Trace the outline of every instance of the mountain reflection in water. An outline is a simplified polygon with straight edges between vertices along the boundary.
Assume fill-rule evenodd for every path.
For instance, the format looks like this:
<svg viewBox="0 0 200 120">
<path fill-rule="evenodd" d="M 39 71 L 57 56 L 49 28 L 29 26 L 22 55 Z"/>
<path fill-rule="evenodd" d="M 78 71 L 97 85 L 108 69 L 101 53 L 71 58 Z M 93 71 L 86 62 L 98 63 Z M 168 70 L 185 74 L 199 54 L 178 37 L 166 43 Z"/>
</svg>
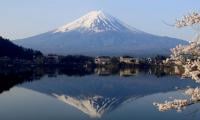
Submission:
<svg viewBox="0 0 200 120">
<path fill-rule="evenodd" d="M 116 109 L 121 105 L 128 102 L 133 101 L 139 98 L 157 93 L 173 91 L 177 88 L 186 88 L 189 84 L 192 88 L 198 85 L 192 81 L 188 80 L 182 80 L 176 76 L 170 76 L 175 72 L 170 68 L 150 68 L 142 69 L 138 68 L 126 69 L 128 68 L 120 69 L 109 69 L 105 68 L 85 69 L 59 69 L 39 68 L 32 70 L 31 69 L 25 70 L 10 70 L 6 72 L 0 72 L 1 86 L 1 92 L 6 91 L 16 85 L 20 87 L 41 93 L 52 97 L 61 101 L 78 109 L 92 118 L 99 118 L 108 113 Z"/>
</svg>

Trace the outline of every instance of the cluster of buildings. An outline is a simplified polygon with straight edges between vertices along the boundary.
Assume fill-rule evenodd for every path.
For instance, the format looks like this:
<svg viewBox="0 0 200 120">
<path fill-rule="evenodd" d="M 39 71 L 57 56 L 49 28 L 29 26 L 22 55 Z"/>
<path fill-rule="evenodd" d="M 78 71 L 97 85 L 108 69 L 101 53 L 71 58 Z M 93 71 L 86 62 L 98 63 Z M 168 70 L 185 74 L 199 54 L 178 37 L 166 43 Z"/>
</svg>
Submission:
<svg viewBox="0 0 200 120">
<path fill-rule="evenodd" d="M 134 65 L 143 65 L 141 64 L 150 65 L 161 65 L 163 64 L 163 60 L 161 59 L 149 58 L 151 57 L 147 58 L 137 58 L 129 56 L 113 57 L 113 58 L 108 56 L 97 56 L 94 61 L 95 61 L 95 64 L 100 65 L 106 65 L 113 64 L 113 61 L 117 62 L 115 61 L 118 60 L 116 61 L 121 64 Z M 115 60 L 114 60 L 112 59 L 116 59 Z"/>
<path fill-rule="evenodd" d="M 64 58 L 68 57 L 66 56 L 62 56 L 54 54 L 49 54 L 45 56 L 38 56 L 33 58 L 33 60 L 26 60 L 18 58 L 13 59 L 9 59 L 11 58 L 4 56 L 6 57 L 0 57 L 0 65 L 8 66 L 11 65 L 33 65 L 31 66 L 40 65 L 58 65 L 62 64 L 63 57 Z M 114 57 L 104 56 L 98 56 L 96 57 L 95 57 L 91 64 L 102 65 L 111 65 L 109 64 L 116 65 L 120 64 L 131 65 L 136 65 L 147 64 L 152 65 L 150 64 L 160 63 L 160 61 L 156 61 L 156 60 L 151 58 L 147 58 L 141 59 L 129 56 Z M 70 61 L 72 63 L 80 64 L 79 63 L 75 63 L 78 61 L 73 61 L 73 59 Z M 81 57 L 79 58 L 75 58 L 78 59 L 82 59 Z M 65 64 L 67 64 L 66 61 Z M 80 61 L 82 60 L 77 60 Z M 67 61 L 69 62 L 69 60 Z M 73 58 L 73 55 L 72 57 Z"/>
<path fill-rule="evenodd" d="M 117 59 L 119 63 L 132 64 L 140 64 L 140 62 L 139 58 L 129 57 L 131 56 L 122 56 L 118 58 Z M 108 56 L 99 56 L 95 58 L 95 64 L 100 65 L 105 65 L 113 63 L 112 62 L 112 58 Z"/>
</svg>

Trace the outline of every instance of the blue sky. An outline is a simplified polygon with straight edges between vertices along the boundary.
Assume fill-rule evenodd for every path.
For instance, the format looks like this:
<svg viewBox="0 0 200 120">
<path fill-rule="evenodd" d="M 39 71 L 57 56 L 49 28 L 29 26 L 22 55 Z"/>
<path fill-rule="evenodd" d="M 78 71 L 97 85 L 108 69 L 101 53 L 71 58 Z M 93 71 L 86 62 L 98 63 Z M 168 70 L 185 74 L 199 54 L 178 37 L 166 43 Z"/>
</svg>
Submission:
<svg viewBox="0 0 200 120">
<path fill-rule="evenodd" d="M 114 16 L 135 28 L 142 30 L 146 32 L 154 34 L 163 36 L 167 36 L 185 39 L 192 39 L 195 33 L 191 28 L 177 29 L 166 25 L 163 21 L 170 24 L 174 23 L 176 19 L 181 17 L 189 12 L 195 11 L 200 12 L 200 0 L 1 0 L 0 7 L 0 13 L 1 17 L 0 22 L 0 35 L 9 38 L 13 40 L 32 36 L 38 34 L 54 29 L 74 20 L 87 13 L 93 10 L 102 10 Z"/>
</svg>

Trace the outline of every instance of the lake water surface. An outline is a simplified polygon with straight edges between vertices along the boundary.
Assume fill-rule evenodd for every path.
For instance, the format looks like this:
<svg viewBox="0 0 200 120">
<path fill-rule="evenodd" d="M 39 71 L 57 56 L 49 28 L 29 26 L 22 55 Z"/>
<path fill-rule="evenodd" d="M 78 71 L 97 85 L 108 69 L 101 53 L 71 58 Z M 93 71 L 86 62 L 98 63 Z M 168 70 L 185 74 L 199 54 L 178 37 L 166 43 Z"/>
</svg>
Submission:
<svg viewBox="0 0 200 120">
<path fill-rule="evenodd" d="M 172 99 L 171 96 L 175 96 L 177 98 L 183 98 L 188 97 L 184 95 L 182 90 L 189 86 L 196 87 L 200 85 L 189 79 L 181 79 L 180 77 L 173 75 L 161 75 L 155 74 L 149 71 L 135 70 L 132 73 L 128 70 L 116 74 L 112 74 L 108 72 L 96 71 L 95 73 L 83 75 L 71 74 L 58 74 L 54 70 L 54 74 L 50 73 L 46 73 L 38 77 L 33 72 L 30 77 L 18 77 L 12 74 L 1 77 L 2 83 L 0 98 L 0 119 L 3 120 L 97 120 L 159 120 L 200 120 L 200 104 L 196 104 L 186 107 L 181 113 L 174 110 L 163 112 L 159 112 L 153 104 L 153 102 L 163 102 L 167 99 L 168 100 Z M 17 79 L 24 79 L 19 83 L 13 82 L 15 78 Z M 11 80 L 13 84 L 9 82 L 5 82 L 5 80 Z M 13 77 L 6 78 L 11 75 Z"/>
</svg>

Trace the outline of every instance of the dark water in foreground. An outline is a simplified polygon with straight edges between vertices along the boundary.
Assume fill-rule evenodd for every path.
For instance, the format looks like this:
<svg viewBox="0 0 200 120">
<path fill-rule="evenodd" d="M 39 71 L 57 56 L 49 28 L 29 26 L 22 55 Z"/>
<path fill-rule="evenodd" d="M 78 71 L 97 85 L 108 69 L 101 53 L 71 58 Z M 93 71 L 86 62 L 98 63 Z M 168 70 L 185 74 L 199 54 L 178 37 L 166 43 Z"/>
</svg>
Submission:
<svg viewBox="0 0 200 120">
<path fill-rule="evenodd" d="M 132 70 L 125 70 L 115 73 L 111 73 L 97 69 L 96 73 L 78 74 L 67 74 L 67 72 L 59 75 L 57 70 L 45 73 L 39 70 L 36 72 L 15 73 L 11 72 L 5 74 L 0 74 L 1 83 L 0 106 L 0 119 L 3 120 L 96 120 L 94 119 L 103 120 L 171 120 L 200 120 L 200 104 L 196 104 L 189 106 L 181 112 L 176 112 L 174 109 L 166 112 L 159 112 L 153 104 L 153 102 L 164 102 L 166 99 L 169 100 L 171 96 L 176 96 L 176 98 L 182 98 L 186 97 L 181 90 L 177 90 L 177 88 L 184 89 L 188 86 L 195 87 L 199 85 L 189 79 L 181 79 L 180 77 L 171 75 L 154 73 L 150 70 L 141 70 L 136 69 Z"/>
</svg>

